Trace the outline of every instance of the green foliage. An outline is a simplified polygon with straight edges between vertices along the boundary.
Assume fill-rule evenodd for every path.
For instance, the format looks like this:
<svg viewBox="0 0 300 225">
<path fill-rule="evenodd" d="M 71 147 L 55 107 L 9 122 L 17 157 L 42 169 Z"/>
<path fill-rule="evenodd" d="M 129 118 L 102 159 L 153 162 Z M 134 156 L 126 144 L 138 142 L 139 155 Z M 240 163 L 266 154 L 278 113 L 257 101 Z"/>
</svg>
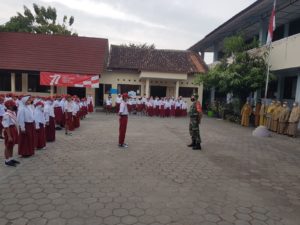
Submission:
<svg viewBox="0 0 300 225">
<path fill-rule="evenodd" d="M 128 43 L 130 44 L 123 44 L 120 46 L 133 48 L 146 49 L 155 49 L 155 45 L 153 44 L 150 45 L 146 43 L 140 44 Z"/>
<path fill-rule="evenodd" d="M 0 31 L 11 32 L 23 32 L 36 33 L 51 34 L 74 35 L 78 35 L 72 31 L 71 27 L 74 22 L 74 17 L 72 16 L 68 19 L 67 15 L 63 17 L 63 24 L 57 23 L 57 13 L 55 7 L 48 7 L 40 6 L 34 3 L 33 6 L 34 13 L 28 8 L 25 5 L 23 14 L 18 11 L 16 16 L 11 17 L 9 21 L 2 25 L 0 25 Z"/>
<path fill-rule="evenodd" d="M 265 83 L 266 75 L 267 71 L 266 54 L 260 55 L 250 54 L 247 50 L 258 45 L 256 40 L 249 44 L 246 44 L 241 36 L 234 36 L 230 38 L 228 38 L 224 41 L 225 57 L 221 61 L 221 62 L 211 69 L 209 70 L 207 74 L 201 74 L 197 76 L 196 81 L 199 84 L 203 84 L 205 89 L 210 89 L 213 87 L 219 92 L 224 94 L 233 92 L 234 96 L 238 97 L 243 100 L 248 96 L 250 92 L 253 92 L 264 87 Z M 274 79 L 274 75 L 270 75 L 271 80 Z M 229 54 L 231 57 L 228 59 Z"/>
</svg>

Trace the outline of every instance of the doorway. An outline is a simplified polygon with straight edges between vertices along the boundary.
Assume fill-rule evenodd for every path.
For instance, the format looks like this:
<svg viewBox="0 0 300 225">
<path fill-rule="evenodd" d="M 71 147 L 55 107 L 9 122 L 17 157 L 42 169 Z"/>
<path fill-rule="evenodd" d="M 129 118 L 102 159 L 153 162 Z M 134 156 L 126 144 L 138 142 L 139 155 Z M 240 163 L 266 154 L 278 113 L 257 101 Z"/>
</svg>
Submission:
<svg viewBox="0 0 300 225">
<path fill-rule="evenodd" d="M 166 93 L 167 87 L 165 86 L 151 86 L 150 89 L 150 95 L 154 97 L 156 97 L 156 96 L 161 98 L 162 97 L 166 97 Z"/>
<path fill-rule="evenodd" d="M 95 105 L 98 106 L 103 106 L 104 97 L 103 86 L 104 86 L 103 84 L 99 84 L 99 88 L 96 88 L 95 91 Z"/>
<path fill-rule="evenodd" d="M 80 98 L 82 98 L 86 97 L 86 88 L 78 87 L 68 87 L 67 90 L 67 94 L 71 95 L 74 96 L 72 95 L 76 95 Z"/>
</svg>

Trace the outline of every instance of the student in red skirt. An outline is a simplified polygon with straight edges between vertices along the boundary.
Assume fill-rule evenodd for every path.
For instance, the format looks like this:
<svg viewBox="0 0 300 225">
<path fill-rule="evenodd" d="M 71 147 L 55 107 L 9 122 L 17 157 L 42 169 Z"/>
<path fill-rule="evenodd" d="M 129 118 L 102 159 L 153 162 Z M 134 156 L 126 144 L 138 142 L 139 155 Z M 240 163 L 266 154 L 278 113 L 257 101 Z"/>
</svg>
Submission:
<svg viewBox="0 0 300 225">
<path fill-rule="evenodd" d="M 3 131 L 2 120 L 5 113 L 4 98 L 3 96 L 0 96 L 0 139 L 4 139 L 3 135 Z"/>
<path fill-rule="evenodd" d="M 17 110 L 16 104 L 13 100 L 9 100 L 5 102 L 6 112 L 4 113 L 1 125 L 2 125 L 4 129 L 4 133 L 5 143 L 4 141 L 5 147 L 5 165 L 14 167 L 18 164 L 20 164 L 20 162 L 14 159 L 13 156 L 13 151 L 14 145 L 18 143 L 18 133 L 16 125 L 17 123 L 17 119 L 15 111 Z"/>
<path fill-rule="evenodd" d="M 21 97 L 21 98 L 19 102 L 19 106 L 17 116 L 17 122 L 19 126 L 19 133 L 18 150 L 18 154 L 22 156 L 23 157 L 29 157 L 33 155 L 34 155 L 35 147 L 35 130 L 33 112 L 31 108 L 31 100 L 29 95 Z"/>
<path fill-rule="evenodd" d="M 90 113 L 94 112 L 94 109 L 93 98 L 90 94 L 87 98 L 88 110 L 89 114 Z"/>
<path fill-rule="evenodd" d="M 73 104 L 72 99 L 70 95 L 68 95 L 64 105 L 65 121 L 65 134 L 68 135 L 72 135 L 72 133 L 68 132 L 74 130 L 73 125 Z"/>
<path fill-rule="evenodd" d="M 50 97 L 46 99 L 44 111 L 45 119 L 46 123 L 45 130 L 46 136 L 46 140 L 47 142 L 51 142 L 55 141 L 56 132 L 55 127 L 55 116 L 54 112 L 53 101 L 51 97 Z"/>
<path fill-rule="evenodd" d="M 73 101 L 73 127 L 75 128 L 79 128 L 80 126 L 80 116 L 79 118 L 80 113 L 79 98 L 77 97 L 75 97 Z"/>
<path fill-rule="evenodd" d="M 45 128 L 46 120 L 45 122 L 44 109 L 44 105 L 42 101 L 38 101 L 35 105 L 34 116 L 35 121 L 36 139 L 36 148 L 39 150 L 45 150 L 46 148 L 46 141 Z"/>
<path fill-rule="evenodd" d="M 54 112 L 55 116 L 55 120 L 56 124 L 60 126 L 62 125 L 63 117 L 63 112 L 60 102 L 61 102 L 61 98 L 60 96 L 56 96 L 55 101 L 53 103 Z"/>
</svg>

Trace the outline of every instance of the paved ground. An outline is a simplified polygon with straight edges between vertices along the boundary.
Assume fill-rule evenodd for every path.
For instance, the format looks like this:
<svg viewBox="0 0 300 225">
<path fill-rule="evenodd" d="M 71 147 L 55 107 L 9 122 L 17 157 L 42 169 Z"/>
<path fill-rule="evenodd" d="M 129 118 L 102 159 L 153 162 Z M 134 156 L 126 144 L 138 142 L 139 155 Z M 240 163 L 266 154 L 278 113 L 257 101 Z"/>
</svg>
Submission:
<svg viewBox="0 0 300 225">
<path fill-rule="evenodd" d="M 82 127 L 71 137 L 65 137 L 62 131 L 58 132 L 57 142 L 48 146 L 48 150 L 38 152 L 33 158 L 21 159 L 22 163 L 17 169 L 0 166 L 0 225 L 23 224 L 33 225 L 38 224 L 56 225 L 65 224 L 75 225 L 120 224 L 151 224 L 196 225 L 200 224 L 213 225 L 227 225 L 231 224 L 242 225 L 300 225 L 300 139 L 292 139 L 281 136 L 260 139 L 251 136 L 251 129 L 213 119 L 204 119 L 202 127 L 203 151 L 193 151 L 185 146 L 189 141 L 187 130 L 188 120 L 130 117 L 127 138 L 130 148 L 124 152 L 117 147 L 117 136 L 118 122 L 116 116 L 97 113 L 82 122 Z M 2 154 L 0 160 L 4 161 Z"/>
</svg>

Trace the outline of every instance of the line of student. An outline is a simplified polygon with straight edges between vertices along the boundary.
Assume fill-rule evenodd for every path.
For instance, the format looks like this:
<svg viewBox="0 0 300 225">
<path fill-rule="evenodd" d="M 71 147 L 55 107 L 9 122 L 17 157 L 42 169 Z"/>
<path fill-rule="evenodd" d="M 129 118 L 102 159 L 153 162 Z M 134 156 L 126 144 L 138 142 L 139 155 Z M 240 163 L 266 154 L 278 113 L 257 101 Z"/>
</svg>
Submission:
<svg viewBox="0 0 300 225">
<path fill-rule="evenodd" d="M 46 142 L 54 142 L 56 137 L 56 130 L 65 127 L 65 135 L 71 135 L 70 131 L 80 127 L 80 119 L 84 119 L 88 112 L 93 112 L 93 103 L 91 97 L 80 99 L 76 96 L 64 95 L 53 98 L 49 97 L 36 97 L 28 95 L 17 96 L 11 93 L 4 95 L 0 95 L 0 139 L 4 139 L 5 150 L 4 154 L 5 158 L 5 165 L 10 166 L 15 166 L 20 163 L 20 162 L 13 158 L 13 150 L 15 145 L 18 144 L 18 155 L 25 157 L 29 157 L 34 155 L 36 150 L 41 150 L 46 149 Z"/>
<path fill-rule="evenodd" d="M 160 97 L 152 98 L 154 97 L 146 98 L 145 96 L 137 98 L 135 97 L 130 97 L 127 104 L 128 108 L 129 114 L 135 113 L 152 117 L 154 116 L 161 117 L 176 117 L 187 116 L 187 103 L 183 100 L 181 96 L 176 99 L 173 97 L 168 97 L 158 98 Z M 111 96 L 109 95 L 105 102 L 106 113 L 113 113 L 113 105 L 115 105 L 115 112 L 119 112 L 119 109 L 122 99 L 121 95 L 118 95 L 114 103 Z"/>
</svg>

